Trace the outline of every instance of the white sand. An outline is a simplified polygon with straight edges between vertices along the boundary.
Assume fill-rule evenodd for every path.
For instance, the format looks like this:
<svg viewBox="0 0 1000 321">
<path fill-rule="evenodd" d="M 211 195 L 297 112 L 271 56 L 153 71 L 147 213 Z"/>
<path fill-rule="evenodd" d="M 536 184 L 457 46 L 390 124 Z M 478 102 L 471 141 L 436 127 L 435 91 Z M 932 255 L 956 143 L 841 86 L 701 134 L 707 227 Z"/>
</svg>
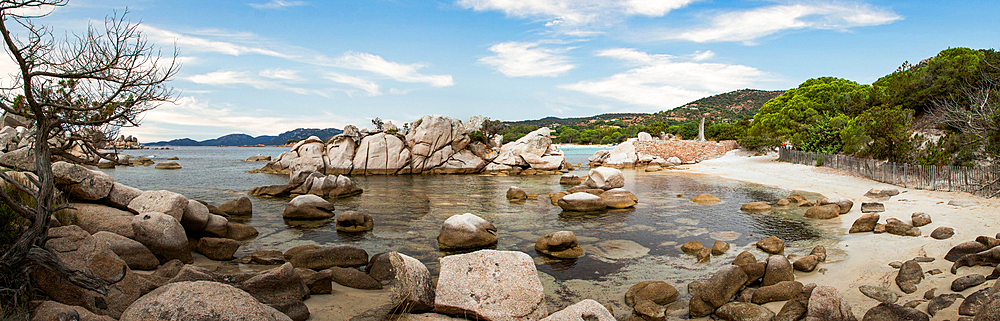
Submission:
<svg viewBox="0 0 1000 321">
<path fill-rule="evenodd" d="M 855 205 L 850 212 L 830 221 L 839 221 L 843 234 L 837 248 L 846 253 L 846 257 L 839 256 L 820 264 L 816 272 L 806 273 L 796 272 L 796 279 L 800 282 L 834 286 L 846 297 L 859 321 L 866 311 L 880 302 L 863 295 L 857 288 L 862 285 L 884 286 L 900 295 L 899 304 L 922 298 L 925 291 L 936 288 L 936 294 L 952 293 L 950 283 L 959 276 L 975 273 L 990 276 L 993 267 L 962 267 L 955 276 L 950 273 L 951 263 L 943 259 L 950 247 L 966 241 L 973 241 L 978 235 L 995 236 L 1000 230 L 995 227 L 999 200 L 979 198 L 968 193 L 918 190 L 884 184 L 843 171 L 826 168 L 780 162 L 775 155 L 747 157 L 734 150 L 721 158 L 685 166 L 689 172 L 788 189 L 819 193 L 827 197 L 843 197 L 853 200 Z M 923 212 L 930 215 L 933 222 L 920 228 L 922 235 L 918 237 L 905 237 L 888 234 L 859 233 L 847 234 L 853 222 L 862 215 L 859 208 L 866 190 L 885 187 L 894 187 L 902 193 L 883 202 L 887 211 L 880 213 L 882 223 L 892 216 L 909 223 L 912 212 Z M 918 286 L 918 291 L 906 295 L 895 285 L 896 270 L 887 264 L 893 261 L 905 261 L 924 254 L 937 260 L 930 263 L 920 263 L 926 277 Z M 929 237 L 930 233 L 940 225 L 955 228 L 955 234 L 951 239 L 937 240 Z M 948 309 L 938 312 L 932 320 L 957 319 L 960 299 Z M 975 199 L 980 205 L 963 208 L 947 205 L 951 199 Z M 960 294 L 967 296 L 983 287 L 993 285 L 993 280 L 966 290 Z M 766 306 L 777 312 L 782 303 L 771 303 Z M 938 268 L 945 273 L 931 275 L 925 272 Z M 916 308 L 927 311 L 924 303 Z"/>
</svg>

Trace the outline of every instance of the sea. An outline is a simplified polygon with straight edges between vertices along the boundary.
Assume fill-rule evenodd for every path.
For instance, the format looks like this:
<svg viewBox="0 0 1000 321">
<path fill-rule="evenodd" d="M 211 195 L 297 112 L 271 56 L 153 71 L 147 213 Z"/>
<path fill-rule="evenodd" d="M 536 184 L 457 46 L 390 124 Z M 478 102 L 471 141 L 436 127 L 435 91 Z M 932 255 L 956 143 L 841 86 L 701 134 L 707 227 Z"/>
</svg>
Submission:
<svg viewBox="0 0 1000 321">
<path fill-rule="evenodd" d="M 370 255 L 387 251 L 398 251 L 422 261 L 436 279 L 439 269 L 438 258 L 454 254 L 438 251 L 436 238 L 445 219 L 455 214 L 472 213 L 493 223 L 498 229 L 497 250 L 520 251 L 533 257 L 545 290 L 549 311 L 556 311 L 584 299 L 594 299 L 625 311 L 624 294 L 632 285 L 643 281 L 660 280 L 675 286 L 685 296 L 688 282 L 707 279 L 742 251 L 751 251 L 760 261 L 768 256 L 753 245 L 767 236 L 776 236 L 786 241 L 786 255 L 806 255 L 815 244 L 835 245 L 838 225 L 804 218 L 802 209 L 794 207 L 762 213 L 740 212 L 741 204 L 757 201 L 773 202 L 797 192 L 813 200 L 818 195 L 688 173 L 682 169 L 647 172 L 641 169 L 623 169 L 627 188 L 638 197 L 639 203 L 634 208 L 587 213 L 564 212 L 544 195 L 565 190 L 559 183 L 559 175 L 512 176 L 460 175 L 352 176 L 352 180 L 365 191 L 361 195 L 330 200 L 339 212 L 354 210 L 372 215 L 375 223 L 374 231 L 357 234 L 336 232 L 334 220 L 304 221 L 283 220 L 282 213 L 290 198 L 250 197 L 253 204 L 253 217 L 240 222 L 255 227 L 261 235 L 241 246 L 235 257 L 246 256 L 257 250 L 286 250 L 297 245 L 312 244 L 323 246 L 347 244 L 365 249 Z M 264 166 L 266 162 L 246 162 L 248 157 L 260 154 L 275 158 L 289 147 L 172 147 L 168 149 L 130 150 L 125 152 L 133 157 L 145 156 L 159 163 L 175 156 L 182 169 L 162 170 L 147 165 L 101 169 L 120 183 L 144 190 L 168 190 L 217 205 L 247 194 L 253 187 L 287 183 L 288 176 L 247 172 Z M 536 252 L 533 247 L 536 240 L 550 232 L 573 230 L 586 253 L 584 257 L 570 260 L 553 259 Z M 710 248 L 717 239 L 732 245 L 726 254 L 712 257 L 711 263 L 697 263 L 696 258 L 681 252 L 680 245 L 690 241 L 698 241 Z M 570 172 L 585 178 L 587 158 L 607 146 L 569 146 L 561 146 L 569 162 L 585 166 Z M 511 185 L 539 195 L 537 200 L 510 203 L 504 195 Z M 701 205 L 691 202 L 691 197 L 708 192 L 724 201 L 713 205 Z M 840 253 L 828 245 L 829 260 L 836 260 Z"/>
</svg>

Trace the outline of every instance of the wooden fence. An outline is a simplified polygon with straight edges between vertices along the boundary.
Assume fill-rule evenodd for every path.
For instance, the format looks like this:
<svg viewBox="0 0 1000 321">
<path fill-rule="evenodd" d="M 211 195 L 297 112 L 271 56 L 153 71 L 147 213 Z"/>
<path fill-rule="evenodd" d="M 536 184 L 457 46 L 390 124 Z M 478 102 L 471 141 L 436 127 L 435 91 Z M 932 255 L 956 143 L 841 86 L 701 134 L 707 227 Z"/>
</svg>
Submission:
<svg viewBox="0 0 1000 321">
<path fill-rule="evenodd" d="M 837 154 L 830 154 L 798 151 L 782 146 L 779 150 L 779 160 L 794 163 L 821 166 L 843 170 L 859 174 L 876 181 L 901 186 L 907 188 L 949 191 L 962 191 L 985 197 L 995 197 L 1000 191 L 1000 167 L 994 166 L 977 166 L 973 167 L 922 165 L 889 162 L 870 159 L 865 159 Z"/>
</svg>

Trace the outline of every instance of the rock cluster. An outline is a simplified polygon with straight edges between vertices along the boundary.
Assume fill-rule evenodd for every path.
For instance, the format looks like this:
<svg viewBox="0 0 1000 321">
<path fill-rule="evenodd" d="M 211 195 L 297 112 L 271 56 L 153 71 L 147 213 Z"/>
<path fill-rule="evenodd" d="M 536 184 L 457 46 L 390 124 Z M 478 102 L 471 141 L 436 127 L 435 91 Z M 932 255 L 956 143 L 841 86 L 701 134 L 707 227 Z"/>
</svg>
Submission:
<svg viewBox="0 0 1000 321">
<path fill-rule="evenodd" d="M 617 169 L 608 167 L 597 167 L 591 169 L 587 178 L 582 185 L 574 186 L 563 192 L 554 193 L 549 195 L 553 204 L 561 207 L 564 211 L 579 212 L 600 211 L 608 208 L 617 209 L 630 208 L 638 204 L 638 198 L 632 193 L 624 188 L 625 180 L 621 171 Z"/>
<path fill-rule="evenodd" d="M 344 132 L 325 142 L 314 137 L 301 141 L 259 170 L 260 172 L 289 173 L 308 171 L 332 175 L 454 174 L 468 174 L 489 171 L 517 172 L 524 169 L 533 169 L 539 171 L 554 171 L 564 167 L 564 154 L 551 144 L 550 130 L 544 127 L 530 133 L 519 140 L 500 146 L 498 136 L 493 140 L 486 139 L 481 129 L 486 118 L 475 116 L 465 123 L 457 119 L 438 115 L 428 115 L 400 129 L 393 125 L 374 132 L 351 125 L 345 126 Z"/>
</svg>

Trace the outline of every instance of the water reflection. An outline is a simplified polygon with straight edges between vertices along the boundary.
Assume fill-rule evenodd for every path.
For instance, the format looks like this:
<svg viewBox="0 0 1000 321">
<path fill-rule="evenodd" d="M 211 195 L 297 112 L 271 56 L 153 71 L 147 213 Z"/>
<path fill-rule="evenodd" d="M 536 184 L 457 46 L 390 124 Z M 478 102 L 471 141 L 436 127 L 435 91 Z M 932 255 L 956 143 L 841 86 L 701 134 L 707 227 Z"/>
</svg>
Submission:
<svg viewBox="0 0 1000 321">
<path fill-rule="evenodd" d="M 235 256 L 243 256 L 258 250 L 284 250 L 303 244 L 331 245 L 352 244 L 373 254 L 385 251 L 399 251 L 425 263 L 434 276 L 438 274 L 440 256 L 455 254 L 439 252 L 436 237 L 444 220 L 454 214 L 473 213 L 493 223 L 499 229 L 496 249 L 522 251 L 533 257 L 545 285 L 551 312 L 586 298 L 622 306 L 622 297 L 630 285 L 647 280 L 665 280 L 683 292 L 687 281 L 706 278 L 744 249 L 753 250 L 752 243 L 774 234 L 790 244 L 816 243 L 830 237 L 803 216 L 804 209 L 796 207 L 777 209 L 763 213 L 745 213 L 738 210 L 741 204 L 754 201 L 773 201 L 787 196 L 791 191 L 670 171 L 647 173 L 637 170 L 624 170 L 627 188 L 640 199 L 635 208 L 584 213 L 568 213 L 553 205 L 545 194 L 565 190 L 558 184 L 559 176 L 500 176 L 478 175 L 446 176 L 356 176 L 351 178 L 365 191 L 359 196 L 332 200 L 338 213 L 353 210 L 372 215 L 376 225 L 372 231 L 361 233 L 337 232 L 333 220 L 305 221 L 285 221 L 281 214 L 290 198 L 253 198 L 253 216 L 244 222 L 260 230 L 260 236 L 242 246 Z M 288 176 L 244 173 L 264 164 L 243 162 L 246 156 L 227 155 L 225 159 L 197 157 L 199 151 L 150 151 L 181 158 L 182 170 L 171 172 L 142 167 L 105 170 L 119 182 L 145 190 L 165 189 L 180 192 L 191 198 L 205 200 L 216 205 L 242 195 L 228 191 L 246 192 L 257 186 L 285 183 Z M 587 252 L 584 257 L 571 260 L 552 259 L 533 251 L 534 241 L 546 234 L 562 230 L 573 231 Z M 678 246 L 693 239 L 709 246 L 717 239 L 732 243 L 730 251 L 707 264 L 695 264 L 695 259 L 679 251 Z M 505 192 L 511 185 L 539 195 L 539 199 L 513 203 L 506 201 Z M 689 199 L 701 193 L 710 193 L 722 199 L 721 203 L 700 206 Z M 260 151 L 236 151 L 252 155 Z M 576 171 L 576 175 L 585 176 L 587 171 Z M 813 200 L 817 195 L 805 195 Z"/>
</svg>

